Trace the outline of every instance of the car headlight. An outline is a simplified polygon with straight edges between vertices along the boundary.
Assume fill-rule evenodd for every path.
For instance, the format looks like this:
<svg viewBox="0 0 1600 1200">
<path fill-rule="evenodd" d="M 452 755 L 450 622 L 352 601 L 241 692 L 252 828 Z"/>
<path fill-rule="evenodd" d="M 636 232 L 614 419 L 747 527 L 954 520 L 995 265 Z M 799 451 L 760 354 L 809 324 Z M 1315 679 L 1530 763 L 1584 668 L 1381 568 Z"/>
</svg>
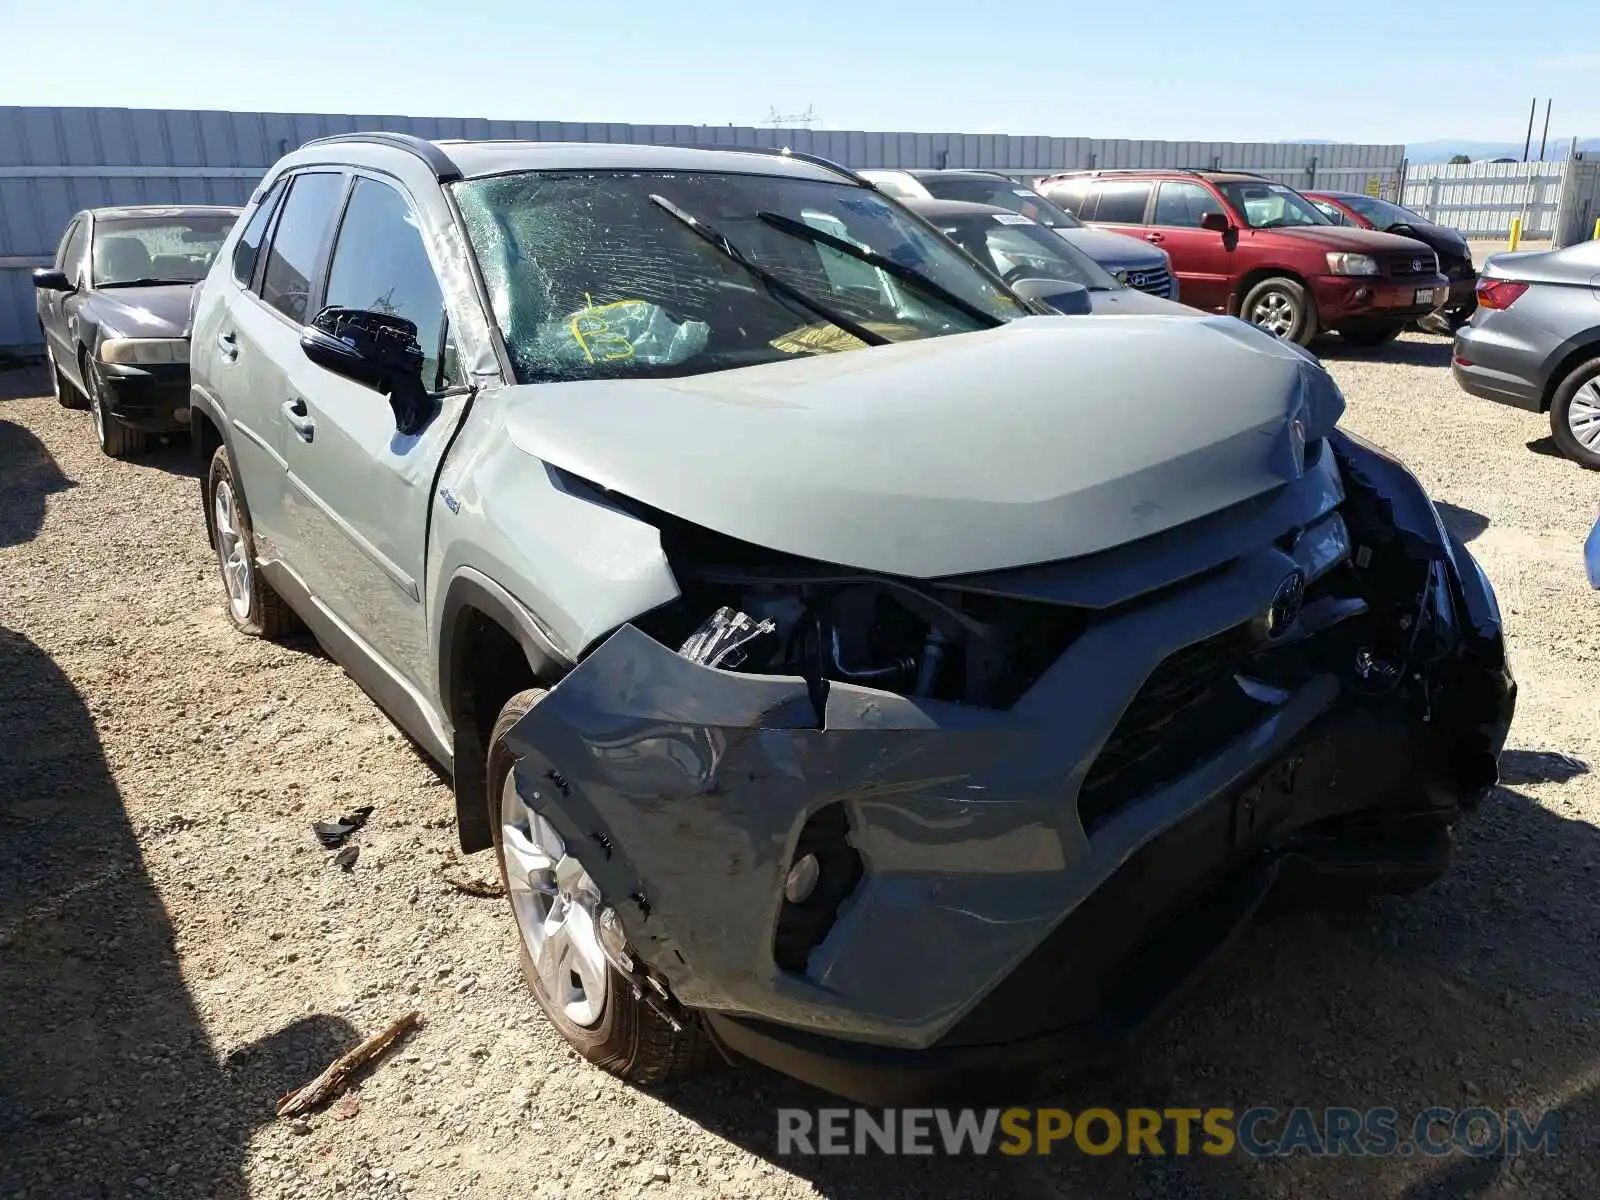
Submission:
<svg viewBox="0 0 1600 1200">
<path fill-rule="evenodd" d="M 1377 260 L 1371 256 L 1362 254 L 1345 252 L 1327 252 L 1326 259 L 1329 273 L 1336 275 L 1359 276 L 1374 276 L 1380 273 Z"/>
<path fill-rule="evenodd" d="M 108 364 L 137 365 L 186 364 L 189 360 L 189 341 L 184 338 L 111 338 L 101 342 L 98 353 L 99 360 Z"/>
</svg>

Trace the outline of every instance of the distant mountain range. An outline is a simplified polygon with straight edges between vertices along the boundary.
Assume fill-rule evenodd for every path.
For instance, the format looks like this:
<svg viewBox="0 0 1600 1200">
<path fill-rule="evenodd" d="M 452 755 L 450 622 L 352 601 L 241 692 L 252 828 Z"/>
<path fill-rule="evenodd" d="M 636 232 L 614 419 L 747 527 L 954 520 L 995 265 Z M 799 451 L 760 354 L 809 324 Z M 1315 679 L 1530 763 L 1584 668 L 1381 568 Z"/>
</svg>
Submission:
<svg viewBox="0 0 1600 1200">
<path fill-rule="evenodd" d="M 1441 139 L 1407 146 L 1407 159 L 1414 163 L 1447 162 L 1454 154 L 1465 154 L 1472 160 L 1490 159 L 1499 157 L 1522 158 L 1523 143 Z M 1549 160 L 1565 159 L 1573 141 L 1569 136 L 1551 140 L 1546 145 L 1545 158 Z M 1600 151 L 1600 138 L 1579 138 L 1578 149 L 1592 154 Z M 1531 158 L 1537 155 L 1540 148 L 1537 129 L 1529 153 Z"/>
<path fill-rule="evenodd" d="M 1524 143 L 1476 141 L 1461 139 L 1441 139 L 1406 145 L 1407 159 L 1413 163 L 1444 163 L 1457 154 L 1466 154 L 1471 161 L 1506 157 L 1521 160 Z M 1544 154 L 1548 160 L 1565 159 L 1571 146 L 1571 136 L 1549 140 Z M 1600 138 L 1591 137 L 1578 139 L 1578 150 L 1592 154 L 1600 153 Z M 1317 145 L 1335 144 L 1332 139 L 1299 139 L 1300 144 Z M 1537 131 L 1530 150 L 1530 157 L 1538 155 L 1539 145 Z"/>
</svg>

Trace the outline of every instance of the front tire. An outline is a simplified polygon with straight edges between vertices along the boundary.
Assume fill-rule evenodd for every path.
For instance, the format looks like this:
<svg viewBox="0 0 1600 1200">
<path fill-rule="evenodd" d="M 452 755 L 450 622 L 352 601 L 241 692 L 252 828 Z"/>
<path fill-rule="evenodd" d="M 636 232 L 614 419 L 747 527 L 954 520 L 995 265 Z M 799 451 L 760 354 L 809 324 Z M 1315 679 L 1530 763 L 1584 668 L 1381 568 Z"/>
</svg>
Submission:
<svg viewBox="0 0 1600 1200">
<path fill-rule="evenodd" d="M 532 688 L 513 695 L 504 705 L 492 731 L 486 771 L 487 800 L 497 862 L 517 927 L 520 965 L 525 981 L 555 1031 L 587 1060 L 630 1083 L 647 1087 L 697 1073 L 710 1060 L 709 1044 L 701 1024 L 693 1017 L 678 1031 L 634 994 L 631 982 L 605 957 L 598 944 L 596 916 L 603 905 L 597 887 L 573 857 L 565 854 L 559 833 L 518 794 L 512 770 L 515 759 L 505 740 L 508 733 L 545 695 L 544 689 Z"/>
<path fill-rule="evenodd" d="M 1246 295 L 1238 314 L 1251 324 L 1285 340 L 1290 340 L 1302 346 L 1309 346 L 1320 330 L 1315 302 L 1303 284 L 1289 277 L 1270 277 L 1255 284 Z"/>
<path fill-rule="evenodd" d="M 1588 469 L 1600 469 L 1600 357 L 1583 362 L 1565 378 L 1552 397 L 1550 420 L 1553 439 L 1564 455 Z"/>
<path fill-rule="evenodd" d="M 81 361 L 82 375 L 98 441 L 103 453 L 112 458 L 124 458 L 144 451 L 147 445 L 146 435 L 123 424 L 106 408 L 102 384 L 93 361 L 86 356 Z"/>
<path fill-rule="evenodd" d="M 294 630 L 299 624 L 293 611 L 259 574 L 249 517 L 233 475 L 226 446 L 218 446 L 209 464 L 205 494 L 209 504 L 208 521 L 224 587 L 227 613 L 235 628 L 248 635 L 272 640 Z"/>
</svg>

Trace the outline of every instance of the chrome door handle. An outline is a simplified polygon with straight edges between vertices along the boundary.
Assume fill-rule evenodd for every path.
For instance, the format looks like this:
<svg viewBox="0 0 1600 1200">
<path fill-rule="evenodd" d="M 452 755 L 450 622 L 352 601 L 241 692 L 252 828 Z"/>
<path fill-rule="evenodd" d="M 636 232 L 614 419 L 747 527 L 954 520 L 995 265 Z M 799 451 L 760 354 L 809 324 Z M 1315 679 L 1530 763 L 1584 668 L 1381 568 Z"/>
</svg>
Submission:
<svg viewBox="0 0 1600 1200">
<path fill-rule="evenodd" d="M 315 422 L 309 415 L 305 400 L 296 399 L 284 403 L 283 410 L 287 421 L 301 440 L 309 444 L 313 442 L 315 433 Z"/>
<path fill-rule="evenodd" d="M 217 338 L 217 343 L 221 354 L 225 361 L 231 362 L 237 359 L 238 351 L 236 336 L 233 332 L 220 332 Z"/>
<path fill-rule="evenodd" d="M 1164 240 L 1164 235 L 1157 233 L 1152 233 L 1145 235 L 1145 240 L 1152 243 L 1159 243 Z"/>
</svg>

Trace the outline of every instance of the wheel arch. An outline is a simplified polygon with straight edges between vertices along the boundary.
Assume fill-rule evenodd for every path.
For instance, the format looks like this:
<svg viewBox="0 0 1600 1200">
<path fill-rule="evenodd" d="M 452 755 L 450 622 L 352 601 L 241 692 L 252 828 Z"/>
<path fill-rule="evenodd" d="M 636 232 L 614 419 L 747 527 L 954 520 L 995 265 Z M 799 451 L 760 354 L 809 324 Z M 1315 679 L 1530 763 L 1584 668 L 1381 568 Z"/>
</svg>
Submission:
<svg viewBox="0 0 1600 1200">
<path fill-rule="evenodd" d="M 228 423 L 216 401 L 198 389 L 192 388 L 190 396 L 190 432 L 196 472 L 202 499 L 202 505 L 208 540 L 215 539 L 214 516 L 208 493 L 208 477 L 210 464 L 218 446 L 226 447 L 235 478 L 235 488 L 242 493 L 242 486 L 238 479 L 238 466 Z"/>
<path fill-rule="evenodd" d="M 1255 266 L 1243 274 L 1230 297 L 1228 306 L 1230 315 L 1238 316 L 1241 312 L 1244 298 L 1258 284 L 1270 278 L 1279 277 L 1291 280 L 1306 290 L 1307 296 L 1314 305 L 1315 301 L 1311 284 L 1307 277 L 1295 269 L 1279 265 Z"/>
<path fill-rule="evenodd" d="M 452 768 L 459 842 L 467 854 L 493 846 L 484 792 L 488 742 L 499 711 L 509 697 L 530 686 L 552 687 L 572 666 L 531 612 L 504 588 L 473 568 L 461 568 L 451 579 L 439 610 L 438 683 L 452 735 Z"/>
<path fill-rule="evenodd" d="M 1555 364 L 1547 369 L 1542 386 L 1539 411 L 1549 413 L 1555 393 L 1581 364 L 1593 358 L 1600 357 L 1600 327 L 1570 339 L 1555 351 L 1547 361 Z"/>
</svg>

